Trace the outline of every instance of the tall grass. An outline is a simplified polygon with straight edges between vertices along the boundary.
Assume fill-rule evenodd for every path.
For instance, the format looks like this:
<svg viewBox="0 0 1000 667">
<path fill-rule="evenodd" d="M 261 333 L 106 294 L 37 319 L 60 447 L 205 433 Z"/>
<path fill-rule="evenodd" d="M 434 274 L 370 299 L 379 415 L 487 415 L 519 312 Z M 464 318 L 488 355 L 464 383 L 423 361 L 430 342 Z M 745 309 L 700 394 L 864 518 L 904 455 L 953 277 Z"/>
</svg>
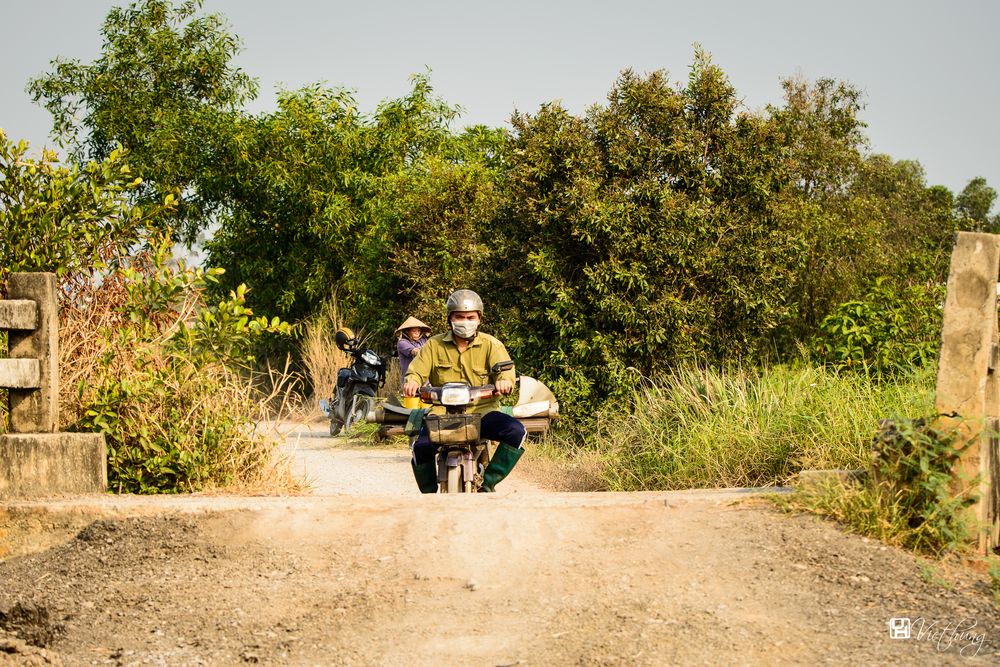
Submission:
<svg viewBox="0 0 1000 667">
<path fill-rule="evenodd" d="M 349 365 L 352 361 L 351 356 L 337 348 L 334 336 L 337 329 L 344 325 L 335 294 L 323 306 L 317 314 L 305 323 L 301 349 L 303 361 L 313 388 L 312 400 L 309 405 L 310 410 L 315 416 L 320 398 L 329 400 L 333 394 L 338 370 Z M 397 393 L 401 384 L 398 362 L 395 358 L 389 358 L 386 382 L 382 393 Z M 385 355 L 391 351 L 376 343 L 368 342 L 379 355 Z M 363 332 L 355 331 L 359 338 L 364 339 Z"/>
<path fill-rule="evenodd" d="M 336 346 L 334 335 L 337 329 L 343 325 L 336 294 L 323 304 L 318 313 L 305 322 L 301 348 L 302 358 L 312 386 L 313 392 L 310 408 L 314 414 L 318 409 L 319 399 L 330 399 L 333 394 L 338 369 L 350 364 L 350 357 Z"/>
<path fill-rule="evenodd" d="M 785 366 L 718 371 L 688 366 L 634 393 L 625 411 L 609 410 L 596 415 L 595 427 L 585 446 L 600 454 L 600 477 L 608 490 L 643 490 L 730 486 L 770 486 L 784 483 L 802 468 L 862 468 L 868 466 L 870 442 L 881 418 L 929 413 L 933 406 L 934 369 L 927 369 L 894 383 L 878 382 L 858 374 L 838 375 L 822 368 Z"/>
</svg>

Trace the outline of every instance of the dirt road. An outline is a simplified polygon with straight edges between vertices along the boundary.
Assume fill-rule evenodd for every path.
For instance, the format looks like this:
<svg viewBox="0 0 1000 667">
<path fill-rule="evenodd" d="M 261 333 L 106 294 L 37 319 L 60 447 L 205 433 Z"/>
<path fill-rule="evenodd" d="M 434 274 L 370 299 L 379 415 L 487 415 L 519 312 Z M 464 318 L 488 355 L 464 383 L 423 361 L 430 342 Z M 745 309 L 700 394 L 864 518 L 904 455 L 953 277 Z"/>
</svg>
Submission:
<svg viewBox="0 0 1000 667">
<path fill-rule="evenodd" d="M 284 498 L 92 498 L 5 505 L 0 520 L 10 555 L 0 567 L 0 664 L 224 665 L 237 664 L 344 665 L 418 665 L 929 664 L 982 665 L 1000 662 L 1000 619 L 988 593 L 986 575 L 922 568 L 912 555 L 845 533 L 817 518 L 785 516 L 735 493 L 559 494 L 511 478 L 498 494 L 467 497 L 419 496 L 412 487 L 404 449 L 345 449 L 307 430 L 294 445 L 301 465 L 310 467 L 318 495 Z M 910 639 L 889 638 L 891 618 L 909 618 Z M 357 480 L 382 480 L 377 487 Z"/>
</svg>

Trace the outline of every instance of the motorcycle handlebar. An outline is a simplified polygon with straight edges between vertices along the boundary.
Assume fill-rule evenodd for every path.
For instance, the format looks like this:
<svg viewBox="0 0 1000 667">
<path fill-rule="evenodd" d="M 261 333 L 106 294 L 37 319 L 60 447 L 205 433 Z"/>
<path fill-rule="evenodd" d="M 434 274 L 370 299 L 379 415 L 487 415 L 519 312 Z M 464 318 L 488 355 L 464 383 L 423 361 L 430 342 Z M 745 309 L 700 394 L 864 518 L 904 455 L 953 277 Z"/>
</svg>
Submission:
<svg viewBox="0 0 1000 667">
<path fill-rule="evenodd" d="M 470 396 L 473 401 L 492 398 L 500 395 L 494 384 L 488 384 L 477 387 L 469 387 L 470 392 Z M 444 386 L 437 386 L 425 385 L 419 388 L 418 393 L 421 400 L 428 403 L 435 403 L 440 401 L 439 397 Z"/>
</svg>

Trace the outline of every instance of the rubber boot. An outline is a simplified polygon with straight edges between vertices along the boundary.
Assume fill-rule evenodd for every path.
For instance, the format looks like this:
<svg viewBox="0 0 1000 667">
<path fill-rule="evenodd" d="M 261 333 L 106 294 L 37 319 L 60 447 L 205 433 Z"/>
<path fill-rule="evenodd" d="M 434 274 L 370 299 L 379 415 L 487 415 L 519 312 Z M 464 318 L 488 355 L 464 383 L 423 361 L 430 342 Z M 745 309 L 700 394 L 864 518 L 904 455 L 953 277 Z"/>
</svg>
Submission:
<svg viewBox="0 0 1000 667">
<path fill-rule="evenodd" d="M 523 448 L 516 448 L 504 443 L 500 443 L 495 452 L 483 476 L 483 483 L 479 490 L 481 492 L 495 492 L 495 486 L 507 476 L 520 458 L 523 453 Z"/>
<path fill-rule="evenodd" d="M 413 470 L 414 477 L 422 494 L 436 493 L 438 489 L 437 469 L 436 462 L 432 461 L 420 464 L 417 464 L 411 460 L 411 466 Z"/>
</svg>

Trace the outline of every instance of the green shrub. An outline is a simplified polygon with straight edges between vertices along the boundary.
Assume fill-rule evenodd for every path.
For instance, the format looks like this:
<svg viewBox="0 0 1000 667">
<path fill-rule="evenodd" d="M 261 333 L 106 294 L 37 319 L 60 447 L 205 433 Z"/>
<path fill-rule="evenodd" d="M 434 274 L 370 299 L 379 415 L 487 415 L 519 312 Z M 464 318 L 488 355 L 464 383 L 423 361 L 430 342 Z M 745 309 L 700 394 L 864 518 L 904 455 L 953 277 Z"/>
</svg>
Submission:
<svg viewBox="0 0 1000 667">
<path fill-rule="evenodd" d="M 936 554 L 964 548 L 971 537 L 964 511 L 976 500 L 972 496 L 954 496 L 952 470 L 967 446 L 956 446 L 954 432 L 945 432 L 928 425 L 924 419 L 883 422 L 874 442 L 871 475 L 864 483 L 854 484 L 835 481 L 803 487 L 787 498 L 775 500 L 786 509 L 809 511 L 834 518 L 859 533 L 921 552 Z"/>
<path fill-rule="evenodd" d="M 256 338 L 266 332 L 288 333 L 290 326 L 277 320 L 254 318 L 244 304 L 245 289 L 239 289 L 227 300 L 211 305 L 204 301 L 205 288 L 219 273 L 168 265 L 170 243 L 163 243 L 143 260 L 107 276 L 86 307 L 100 341 L 96 356 L 89 360 L 87 372 L 77 378 L 73 430 L 104 432 L 108 443 L 110 487 L 119 492 L 150 493 L 190 491 L 219 486 L 254 486 L 273 463 L 274 443 L 268 434 L 256 432 L 254 426 L 264 415 L 260 412 L 266 401 L 255 391 L 246 361 Z M 279 485 L 292 486 L 289 478 L 281 473 Z"/>
<path fill-rule="evenodd" d="M 62 284 L 72 283 L 99 270 L 109 262 L 122 259 L 139 240 L 142 228 L 172 209 L 174 204 L 172 196 L 165 204 L 140 208 L 128 202 L 143 182 L 131 172 L 125 151 L 113 150 L 103 162 L 90 162 L 83 165 L 64 165 L 59 162 L 55 153 L 46 149 L 38 159 L 27 157 L 29 145 L 22 141 L 14 144 L 0 128 L 0 230 L 0 295 L 4 294 L 8 272 L 43 271 L 56 273 Z"/>
<path fill-rule="evenodd" d="M 569 418 L 578 418 L 610 398 L 627 398 L 640 375 L 658 377 L 685 359 L 704 359 L 712 362 L 753 357 L 767 347 L 768 336 L 787 316 L 786 292 L 801 248 L 781 216 L 779 192 L 786 186 L 779 130 L 763 116 L 745 111 L 724 73 L 698 50 L 685 85 L 676 86 L 662 70 L 644 77 L 626 70 L 609 93 L 607 105 L 594 105 L 585 116 L 574 116 L 557 103 L 543 105 L 536 114 L 514 114 L 506 204 L 495 223 L 493 245 L 499 280 L 484 281 L 490 300 L 503 315 L 501 334 L 520 363 L 551 385 Z"/>
<path fill-rule="evenodd" d="M 908 372 L 914 368 L 924 366 L 936 359 L 940 341 L 942 287 L 908 287 L 898 291 L 880 278 L 863 299 L 844 303 L 821 321 L 819 335 L 813 340 L 813 348 L 818 357 L 837 369 L 863 370 L 881 376 Z"/>
</svg>

